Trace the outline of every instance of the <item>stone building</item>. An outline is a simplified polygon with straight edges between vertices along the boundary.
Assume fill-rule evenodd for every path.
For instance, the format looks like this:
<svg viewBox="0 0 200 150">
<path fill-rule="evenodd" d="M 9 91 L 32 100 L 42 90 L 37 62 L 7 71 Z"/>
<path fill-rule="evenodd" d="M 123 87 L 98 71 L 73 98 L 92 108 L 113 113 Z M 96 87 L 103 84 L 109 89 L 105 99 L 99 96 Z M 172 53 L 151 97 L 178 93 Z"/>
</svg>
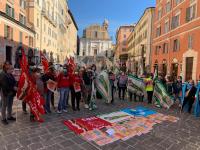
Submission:
<svg viewBox="0 0 200 150">
<path fill-rule="evenodd" d="M 115 63 L 120 64 L 125 64 L 128 59 L 128 55 L 127 42 L 128 42 L 127 40 L 130 35 L 134 29 L 134 25 L 123 25 L 125 26 L 120 26 L 118 30 L 117 31 L 116 36 L 116 40 L 115 55 Z"/>
<path fill-rule="evenodd" d="M 148 72 L 150 71 L 151 61 L 152 41 L 153 23 L 154 19 L 155 9 L 154 7 L 150 7 L 146 9 L 145 10 L 139 21 L 136 24 L 133 31 L 132 32 L 128 38 L 127 43 L 127 49 L 129 56 L 129 60 L 128 58 L 127 65 L 128 69 L 138 74 L 143 74 L 145 70 L 146 71 Z"/>
<path fill-rule="evenodd" d="M 25 0 L 11 1 L 13 0 L 4 0 L 0 2 L 0 68 L 5 60 L 6 60 L 10 61 L 13 65 L 16 63 L 15 60 L 16 52 L 19 47 L 24 46 L 26 55 L 28 55 L 28 51 L 29 49 L 33 49 L 35 45 L 35 40 L 34 42 L 35 36 L 35 31 L 31 28 L 27 22 L 26 18 L 27 14 L 25 6 Z"/>
<path fill-rule="evenodd" d="M 80 51 L 79 55 L 82 56 L 92 56 L 101 55 L 105 55 L 105 51 L 113 49 L 112 48 L 112 41 L 110 35 L 109 37 L 108 28 L 108 22 L 109 21 L 105 20 L 102 26 L 97 24 L 91 25 L 88 27 L 83 31 L 83 35 L 81 39 L 80 40 Z"/>
<path fill-rule="evenodd" d="M 169 0 L 157 0 L 156 3 L 154 30 L 153 48 L 152 59 L 153 66 L 152 67 L 152 71 L 158 66 L 159 71 L 165 74 L 176 76 L 182 75 L 184 81 L 191 79 L 195 80 L 199 79 L 200 71 L 198 66 L 200 65 L 200 43 L 199 45 L 200 37 L 200 0 L 173 0 L 175 1 Z"/>
</svg>

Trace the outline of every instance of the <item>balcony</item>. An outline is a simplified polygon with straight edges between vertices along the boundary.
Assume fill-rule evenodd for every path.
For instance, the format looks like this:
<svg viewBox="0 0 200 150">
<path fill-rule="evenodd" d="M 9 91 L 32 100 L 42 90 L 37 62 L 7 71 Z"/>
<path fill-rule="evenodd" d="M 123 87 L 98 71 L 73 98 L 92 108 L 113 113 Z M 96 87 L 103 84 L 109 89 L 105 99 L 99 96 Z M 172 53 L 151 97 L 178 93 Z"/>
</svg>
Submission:
<svg viewBox="0 0 200 150">
<path fill-rule="evenodd" d="M 57 23 L 53 16 L 51 15 L 50 14 L 43 6 L 42 10 L 42 14 L 55 28 L 57 25 Z"/>
</svg>

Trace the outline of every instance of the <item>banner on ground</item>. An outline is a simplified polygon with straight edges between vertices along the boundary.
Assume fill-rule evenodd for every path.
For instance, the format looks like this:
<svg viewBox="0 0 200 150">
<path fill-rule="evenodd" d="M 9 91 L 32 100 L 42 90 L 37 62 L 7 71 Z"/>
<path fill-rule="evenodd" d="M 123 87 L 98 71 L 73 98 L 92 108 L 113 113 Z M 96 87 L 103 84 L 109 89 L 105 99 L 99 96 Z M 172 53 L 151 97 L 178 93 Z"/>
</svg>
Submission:
<svg viewBox="0 0 200 150">
<path fill-rule="evenodd" d="M 111 123 L 115 123 L 123 120 L 129 119 L 131 116 L 128 114 L 124 112 L 120 111 L 116 112 L 111 113 L 98 116 L 98 117 Z"/>
<path fill-rule="evenodd" d="M 137 115 L 137 117 L 141 116 L 146 117 L 153 114 L 157 114 L 155 113 L 157 112 L 150 109 L 140 106 L 137 106 L 137 107 L 133 109 L 129 108 L 123 109 L 122 111 L 136 117 Z"/>
<path fill-rule="evenodd" d="M 169 109 L 174 103 L 174 98 L 170 95 L 168 94 L 166 89 L 162 83 L 158 80 L 155 80 L 155 84 L 154 88 L 153 99 L 154 102 L 157 107 L 161 107 Z"/>
<path fill-rule="evenodd" d="M 88 131 L 95 129 L 99 129 L 103 128 L 107 126 L 111 126 L 111 123 L 108 122 L 100 118 L 96 117 L 89 117 L 87 118 L 81 118 L 75 119 L 64 121 L 64 123 L 66 126 L 77 134 L 80 134 L 85 132 Z"/>
<path fill-rule="evenodd" d="M 96 87 L 98 91 L 101 95 L 106 101 L 106 103 L 110 103 L 112 99 L 111 91 L 111 87 L 108 73 L 105 71 L 103 71 L 97 76 L 96 81 Z"/>
</svg>

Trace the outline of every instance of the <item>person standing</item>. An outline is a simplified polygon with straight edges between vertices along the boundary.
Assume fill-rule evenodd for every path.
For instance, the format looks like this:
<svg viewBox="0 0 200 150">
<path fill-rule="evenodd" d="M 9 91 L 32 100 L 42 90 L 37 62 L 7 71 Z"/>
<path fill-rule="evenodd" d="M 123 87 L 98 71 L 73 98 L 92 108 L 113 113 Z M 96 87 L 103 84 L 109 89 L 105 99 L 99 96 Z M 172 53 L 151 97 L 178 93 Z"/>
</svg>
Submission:
<svg viewBox="0 0 200 150">
<path fill-rule="evenodd" d="M 41 77 L 40 79 L 41 75 L 40 71 L 42 71 L 38 68 L 33 68 L 32 71 L 31 75 L 31 79 L 34 85 L 36 85 L 36 88 L 40 95 L 41 96 L 44 98 L 44 84 L 41 79 Z M 35 118 L 33 114 L 31 112 L 30 114 L 30 121 L 33 121 L 31 122 L 35 121 Z"/>
<path fill-rule="evenodd" d="M 57 113 L 60 114 L 63 112 L 67 112 L 67 106 L 66 106 L 68 101 L 68 97 L 70 88 L 70 85 L 71 79 L 68 73 L 67 66 L 65 66 L 64 65 L 63 70 L 58 76 L 57 80 L 58 86 L 57 85 L 58 89 L 59 93 L 60 93 L 60 97 L 58 105 L 58 109 Z"/>
<path fill-rule="evenodd" d="M 45 93 L 45 109 L 46 113 L 51 113 L 50 104 L 50 100 L 51 102 L 53 92 L 47 88 L 47 84 L 50 82 L 54 82 L 56 81 L 54 68 L 55 67 L 51 66 L 47 69 L 49 70 L 41 77 L 43 78 L 41 78 L 44 83 Z"/>
<path fill-rule="evenodd" d="M 118 79 L 119 93 L 119 98 L 120 100 L 124 100 L 125 98 L 125 93 L 127 88 L 128 78 L 126 74 L 124 73 L 126 72 L 122 72 Z M 121 94 L 122 92 L 122 96 L 121 98 Z"/>
<path fill-rule="evenodd" d="M 80 111 L 80 107 L 81 93 L 81 86 L 83 82 L 78 72 L 79 71 L 75 71 L 75 73 L 73 77 L 73 78 L 72 82 L 73 81 L 71 89 L 72 96 L 71 98 L 72 104 L 72 108 L 75 112 L 76 110 Z"/>
<path fill-rule="evenodd" d="M 112 104 L 114 101 L 114 94 L 115 84 L 114 86 L 115 79 L 115 75 L 111 70 L 109 73 L 109 77 L 111 88 L 112 99 L 111 102 Z"/>
<path fill-rule="evenodd" d="M 92 74 L 93 74 L 91 70 L 87 69 L 87 70 L 83 72 L 83 78 L 84 86 L 86 91 L 85 92 L 85 99 L 84 97 L 85 104 L 85 108 L 88 109 L 89 107 L 91 97 L 92 91 Z"/>
<path fill-rule="evenodd" d="M 146 86 L 145 87 L 146 93 L 147 91 L 148 104 L 151 104 L 152 103 L 153 91 L 153 82 L 151 74 L 147 74 L 147 78 L 144 78 L 144 82 Z"/>
<path fill-rule="evenodd" d="M 17 87 L 16 88 L 16 83 L 15 79 L 12 74 L 13 69 L 12 68 L 10 62 L 6 61 L 3 66 L 3 70 L 0 74 L 0 87 L 2 102 L 1 115 L 2 113 L 2 123 L 6 125 L 8 124 L 8 120 L 12 121 L 16 121 L 16 117 L 15 119 L 12 115 L 12 110 L 13 100 L 16 93 Z M 6 109 L 7 111 L 7 116 L 6 113 Z"/>
<path fill-rule="evenodd" d="M 191 87 L 186 93 L 186 97 L 184 99 L 183 104 L 181 110 L 182 112 L 183 110 L 185 105 L 188 103 L 189 107 L 188 108 L 188 113 L 191 113 L 192 107 L 193 104 L 195 100 L 195 96 L 197 89 L 195 86 L 194 81 L 195 80 L 191 80 L 190 83 Z"/>
</svg>

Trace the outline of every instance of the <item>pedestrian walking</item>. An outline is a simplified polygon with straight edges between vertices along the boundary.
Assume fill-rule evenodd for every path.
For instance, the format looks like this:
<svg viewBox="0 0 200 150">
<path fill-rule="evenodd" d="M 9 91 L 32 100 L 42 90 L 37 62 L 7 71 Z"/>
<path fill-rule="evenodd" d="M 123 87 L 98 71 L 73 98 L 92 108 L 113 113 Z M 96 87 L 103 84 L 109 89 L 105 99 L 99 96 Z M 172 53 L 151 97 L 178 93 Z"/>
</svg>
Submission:
<svg viewBox="0 0 200 150">
<path fill-rule="evenodd" d="M 119 93 L 119 98 L 120 100 L 124 100 L 125 98 L 125 93 L 127 88 L 128 78 L 126 74 L 124 73 L 126 72 L 122 72 L 118 79 Z M 122 92 L 122 96 L 121 94 Z"/>
<path fill-rule="evenodd" d="M 60 114 L 63 112 L 67 112 L 67 106 L 66 106 L 68 101 L 68 97 L 70 89 L 70 85 L 71 79 L 68 73 L 67 67 L 66 65 L 63 67 L 63 71 L 58 75 L 57 81 L 58 85 L 58 90 L 60 94 L 59 102 L 58 105 L 58 109 L 57 113 Z"/>
</svg>

